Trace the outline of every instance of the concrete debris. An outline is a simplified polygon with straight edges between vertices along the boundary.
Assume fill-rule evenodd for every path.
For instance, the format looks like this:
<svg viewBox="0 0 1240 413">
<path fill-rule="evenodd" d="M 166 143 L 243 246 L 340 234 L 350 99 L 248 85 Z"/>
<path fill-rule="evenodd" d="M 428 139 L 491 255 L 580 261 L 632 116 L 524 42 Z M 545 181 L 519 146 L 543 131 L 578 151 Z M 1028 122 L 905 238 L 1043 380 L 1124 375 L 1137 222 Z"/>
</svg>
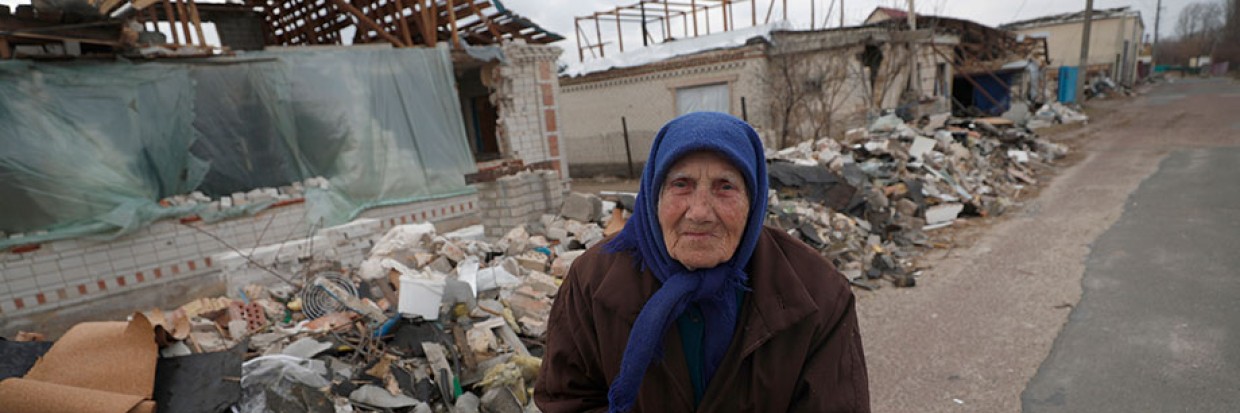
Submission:
<svg viewBox="0 0 1240 413">
<path fill-rule="evenodd" d="M 248 256 L 219 256 L 230 295 L 196 299 L 171 312 L 150 311 L 162 315 L 155 328 L 163 355 L 180 356 L 225 352 L 237 347 L 249 359 L 241 379 L 242 395 L 235 405 L 238 411 L 523 411 L 533 407 L 531 396 L 552 302 L 573 261 L 604 238 L 604 227 L 621 228 L 635 197 L 626 193 L 605 202 L 596 195 L 574 194 L 566 197 L 562 215 L 546 215 L 536 222 L 514 227 L 499 239 L 486 239 L 484 227 L 473 227 L 441 235 L 432 224 L 399 225 L 380 233 L 378 221 L 360 220 L 341 227 L 363 225 L 361 229 L 324 228 L 308 238 L 253 248 Z M 289 191 L 326 186 L 326 181 L 313 180 L 277 190 L 261 189 L 224 198 L 233 206 L 281 200 Z M 199 193 L 169 202 L 210 202 Z M 346 251 L 335 247 L 340 237 L 359 246 Z M 354 231 L 344 238 L 333 233 Z"/>
<path fill-rule="evenodd" d="M 238 347 L 249 360 L 244 365 L 237 411 L 398 411 L 522 412 L 532 408 L 531 396 L 553 302 L 575 259 L 623 226 L 637 199 L 634 193 L 568 194 L 558 215 L 548 215 L 494 234 L 480 227 L 440 235 L 432 224 L 399 225 L 380 232 L 381 222 L 364 220 L 318 231 L 309 238 L 253 248 L 249 257 L 219 257 L 230 296 L 196 299 L 169 313 L 159 325 L 158 343 L 168 355 L 215 353 Z M 767 153 L 771 184 L 767 223 L 801 239 L 831 261 L 857 288 L 913 287 L 921 273 L 916 261 L 921 250 L 948 246 L 940 237 L 951 231 L 927 232 L 970 217 L 999 215 L 1013 204 L 1024 187 L 1034 184 L 1067 151 L 1063 146 L 1044 140 L 1016 120 L 1001 118 L 974 119 L 935 115 L 913 126 L 890 114 L 876 120 L 872 126 L 848 131 L 842 141 L 822 139 Z M 313 179 L 274 191 L 263 189 L 211 201 L 196 193 L 171 201 L 238 205 L 279 200 L 293 192 L 327 187 L 327 180 Z M 1059 104 L 1042 107 L 1027 120 L 1075 121 L 1082 116 Z"/>
<path fill-rule="evenodd" d="M 859 288 L 873 289 L 879 286 L 875 281 L 886 280 L 897 287 L 910 287 L 916 284 L 918 254 L 925 249 L 950 245 L 927 235 L 929 231 L 951 225 L 962 217 L 999 215 L 1013 204 L 1024 186 L 1036 184 L 1036 176 L 1052 169 L 1054 161 L 1066 155 L 1067 148 L 1039 137 L 1023 124 L 1047 119 L 1051 122 L 1083 122 L 1084 116 L 1056 102 L 1045 106 L 1034 114 L 1029 114 L 1027 105 L 1020 103 L 1004 117 L 976 118 L 955 118 L 945 114 L 931 115 L 914 128 L 893 114 L 878 118 L 867 128 L 848 130 L 841 141 L 823 139 L 768 153 L 768 168 L 773 196 L 769 203 L 767 225 L 785 230 L 820 251 Z"/>
<path fill-rule="evenodd" d="M 1082 113 L 1059 102 L 1052 102 L 1042 105 L 1025 124 L 1029 129 L 1039 129 L 1052 126 L 1055 124 L 1066 124 L 1087 123 L 1089 118 Z"/>
<path fill-rule="evenodd" d="M 561 216 L 566 218 L 584 222 L 588 222 L 595 221 L 602 218 L 603 208 L 602 199 L 595 195 L 572 192 L 564 200 L 563 206 L 561 210 Z"/>
</svg>

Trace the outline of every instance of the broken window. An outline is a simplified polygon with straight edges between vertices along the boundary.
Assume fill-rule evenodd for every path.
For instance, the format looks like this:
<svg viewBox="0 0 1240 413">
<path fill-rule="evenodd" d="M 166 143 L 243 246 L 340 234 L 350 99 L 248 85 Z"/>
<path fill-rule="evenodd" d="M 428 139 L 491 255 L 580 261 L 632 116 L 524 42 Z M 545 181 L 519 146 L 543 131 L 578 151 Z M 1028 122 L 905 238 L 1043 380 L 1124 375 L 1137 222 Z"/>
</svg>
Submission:
<svg viewBox="0 0 1240 413">
<path fill-rule="evenodd" d="M 857 57 L 864 66 L 868 69 L 869 77 L 869 86 L 872 93 L 877 83 L 877 79 L 883 58 L 883 54 L 879 47 L 871 44 L 865 46 L 865 50 Z"/>
</svg>

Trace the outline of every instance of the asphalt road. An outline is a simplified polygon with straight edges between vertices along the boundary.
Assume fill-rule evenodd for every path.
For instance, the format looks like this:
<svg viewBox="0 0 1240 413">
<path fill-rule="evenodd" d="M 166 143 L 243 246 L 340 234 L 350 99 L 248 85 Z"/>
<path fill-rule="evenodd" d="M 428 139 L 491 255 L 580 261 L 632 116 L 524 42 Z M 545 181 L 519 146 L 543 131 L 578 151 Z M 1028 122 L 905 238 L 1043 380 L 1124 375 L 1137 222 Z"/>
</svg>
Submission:
<svg viewBox="0 0 1240 413">
<path fill-rule="evenodd" d="M 930 253 L 923 263 L 932 267 L 915 288 L 859 292 L 858 310 L 871 380 L 872 402 L 875 412 L 977 412 L 1240 411 L 1240 265 L 1240 160 L 1240 85 L 1228 79 L 1181 81 L 1159 85 L 1143 97 L 1090 104 L 1101 116 L 1067 138 L 1084 158 L 1055 177 L 1038 197 L 990 225 L 964 232 L 973 239 L 962 247 Z"/>
<path fill-rule="evenodd" d="M 1022 396 L 1024 412 L 1240 412 L 1240 167 L 1240 148 L 1176 149 L 1162 161 L 1157 171 L 1132 194 L 1119 221 L 1096 241 L 1086 263 L 1083 295 L 1053 346 L 1050 354 Z"/>
</svg>

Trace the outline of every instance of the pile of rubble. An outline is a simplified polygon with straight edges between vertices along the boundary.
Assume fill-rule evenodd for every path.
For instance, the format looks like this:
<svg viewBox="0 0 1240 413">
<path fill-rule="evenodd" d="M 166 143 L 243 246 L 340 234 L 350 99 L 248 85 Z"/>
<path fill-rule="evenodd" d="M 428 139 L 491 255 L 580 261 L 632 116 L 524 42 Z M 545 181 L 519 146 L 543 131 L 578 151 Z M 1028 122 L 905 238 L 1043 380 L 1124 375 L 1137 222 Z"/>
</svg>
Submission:
<svg viewBox="0 0 1240 413">
<path fill-rule="evenodd" d="M 1028 129 L 1006 118 L 952 118 L 947 114 L 929 117 L 920 125 L 910 126 L 893 114 L 879 118 L 869 128 L 849 130 L 842 141 L 823 139 L 768 153 L 771 188 L 769 225 L 787 230 L 824 254 L 857 286 L 869 289 L 878 288 L 877 280 L 886 279 L 896 286 L 913 286 L 920 272 L 913 261 L 922 249 L 935 246 L 926 233 L 952 224 L 960 216 L 998 216 L 1011 206 L 1024 188 L 1038 183 L 1037 177 L 1049 169 L 1052 162 L 1066 154 L 1067 148 L 1040 138 Z"/>
<path fill-rule="evenodd" d="M 76 398 L 115 396 L 127 411 L 236 412 L 295 411 L 324 412 L 521 412 L 534 409 L 532 399 L 552 302 L 572 262 L 586 250 L 622 228 L 636 196 L 630 193 L 604 193 L 603 197 L 572 193 L 565 198 L 561 212 L 515 228 L 491 243 L 478 226 L 440 235 L 431 224 L 397 225 L 375 240 L 362 221 L 325 229 L 309 239 L 252 249 L 242 260 L 220 260 L 230 280 L 228 297 L 200 298 L 171 311 L 153 310 L 133 315 L 128 323 L 82 323 L 51 345 L 32 335 L 21 341 L 0 341 L 0 376 L 0 388 L 0 405 L 15 402 L 79 411 Z M 827 257 L 859 288 L 878 288 L 882 279 L 900 287 L 914 286 L 920 271 L 914 262 L 920 252 L 939 245 L 928 234 L 965 216 L 993 216 L 1001 214 L 1067 150 L 1038 137 L 1023 126 L 1004 118 L 957 119 L 940 114 L 914 127 L 891 115 L 880 118 L 868 128 L 849 131 L 842 141 L 825 139 L 767 153 L 771 187 L 767 224 L 795 235 Z M 128 368 L 65 372 L 57 366 L 111 364 L 108 357 L 120 357 Z M 107 384 L 121 377 L 141 378 L 122 388 Z M 332 245 L 331 255 L 315 251 L 315 243 Z M 171 203 L 200 202 L 192 196 Z"/>
<path fill-rule="evenodd" d="M 235 411 L 240 412 L 295 411 L 326 412 L 383 411 L 521 412 L 534 405 L 531 401 L 552 301 L 572 261 L 623 224 L 623 209 L 604 215 L 615 205 L 592 195 L 570 194 L 561 215 L 544 215 L 540 222 L 515 228 L 495 243 L 482 240 L 478 227 L 440 235 L 430 223 L 394 227 L 375 242 L 357 266 L 310 255 L 298 258 L 307 263 L 292 271 L 279 267 L 266 267 L 279 282 L 272 284 L 248 284 L 232 297 L 201 298 L 168 312 L 157 310 L 134 314 L 131 326 L 119 325 L 119 331 L 144 331 L 159 343 L 157 367 L 153 348 L 150 353 L 153 382 L 133 396 L 164 411 L 201 412 Z M 0 378 L 23 376 L 41 369 L 35 360 L 66 342 L 80 341 L 72 330 L 54 344 L 0 341 L 0 354 L 21 354 L 18 367 L 0 369 Z M 138 361 L 147 358 L 139 347 L 126 352 Z M 0 385 L 0 405 L 5 404 L 6 390 Z"/>
</svg>

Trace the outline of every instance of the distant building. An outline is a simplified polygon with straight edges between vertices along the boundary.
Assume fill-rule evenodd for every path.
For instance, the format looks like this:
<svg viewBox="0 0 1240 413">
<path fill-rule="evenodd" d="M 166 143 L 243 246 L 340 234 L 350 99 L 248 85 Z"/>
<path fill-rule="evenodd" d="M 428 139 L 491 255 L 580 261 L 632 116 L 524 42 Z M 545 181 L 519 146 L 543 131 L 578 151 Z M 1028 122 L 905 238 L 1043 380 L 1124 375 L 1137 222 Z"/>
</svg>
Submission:
<svg viewBox="0 0 1240 413">
<path fill-rule="evenodd" d="M 1119 83 L 1130 85 L 1138 79 L 1138 62 L 1144 31 L 1144 25 L 1139 11 L 1133 10 L 1128 7 L 1094 10 L 1092 14 L 1091 35 L 1087 64 L 1089 73 L 1104 73 Z M 1085 12 L 1081 11 L 1042 17 L 1005 24 L 999 27 L 1020 35 L 1046 38 L 1052 73 L 1062 66 L 1078 66 L 1080 56 Z"/>
<path fill-rule="evenodd" d="M 907 12 L 901 9 L 882 7 L 878 7 L 864 20 L 864 25 L 872 24 L 890 20 L 906 20 L 908 15 Z"/>
</svg>

